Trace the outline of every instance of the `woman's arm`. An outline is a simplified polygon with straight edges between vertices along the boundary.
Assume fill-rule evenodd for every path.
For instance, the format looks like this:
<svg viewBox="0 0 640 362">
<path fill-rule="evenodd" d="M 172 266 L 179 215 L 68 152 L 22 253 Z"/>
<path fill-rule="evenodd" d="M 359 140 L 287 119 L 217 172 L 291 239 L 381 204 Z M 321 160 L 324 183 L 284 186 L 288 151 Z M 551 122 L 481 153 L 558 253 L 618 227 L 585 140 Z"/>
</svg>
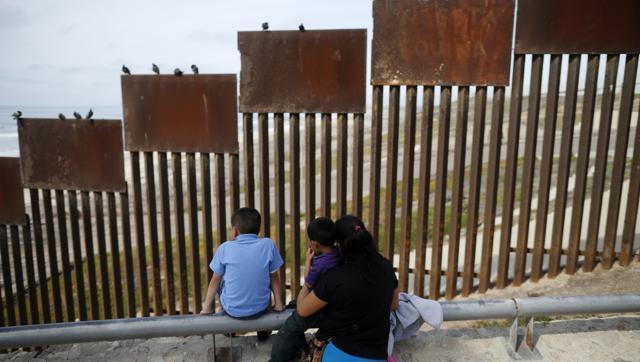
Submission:
<svg viewBox="0 0 640 362">
<path fill-rule="evenodd" d="M 391 305 L 391 309 L 392 311 L 397 309 L 398 308 L 399 300 L 399 292 L 400 292 L 399 288 L 396 288 L 393 293 L 392 301 Z"/>
<path fill-rule="evenodd" d="M 327 305 L 327 302 L 321 300 L 317 297 L 313 291 L 309 293 L 305 286 L 302 291 L 299 293 L 297 303 L 297 313 L 302 317 L 307 317 L 321 310 L 325 306 Z M 308 294 L 302 295 L 305 288 Z M 300 299 L 301 294 L 304 298 Z"/>
</svg>

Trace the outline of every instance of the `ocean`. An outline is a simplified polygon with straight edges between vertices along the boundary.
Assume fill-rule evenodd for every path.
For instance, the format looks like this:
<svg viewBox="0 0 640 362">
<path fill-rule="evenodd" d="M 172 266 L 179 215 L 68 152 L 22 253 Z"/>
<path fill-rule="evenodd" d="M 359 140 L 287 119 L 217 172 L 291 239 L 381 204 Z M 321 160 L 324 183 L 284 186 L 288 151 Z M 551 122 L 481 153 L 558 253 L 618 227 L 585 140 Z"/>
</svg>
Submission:
<svg viewBox="0 0 640 362">
<path fill-rule="evenodd" d="M 0 157 L 18 157 L 19 153 L 18 134 L 16 121 L 12 119 L 11 115 L 17 110 L 21 110 L 25 118 L 33 117 L 42 118 L 40 117 L 57 118 L 59 113 L 63 113 L 69 118 L 73 118 L 73 112 L 77 111 L 83 115 L 87 113 L 90 108 L 93 109 L 95 119 L 122 119 L 122 108 L 119 104 L 115 106 L 0 106 Z"/>
</svg>

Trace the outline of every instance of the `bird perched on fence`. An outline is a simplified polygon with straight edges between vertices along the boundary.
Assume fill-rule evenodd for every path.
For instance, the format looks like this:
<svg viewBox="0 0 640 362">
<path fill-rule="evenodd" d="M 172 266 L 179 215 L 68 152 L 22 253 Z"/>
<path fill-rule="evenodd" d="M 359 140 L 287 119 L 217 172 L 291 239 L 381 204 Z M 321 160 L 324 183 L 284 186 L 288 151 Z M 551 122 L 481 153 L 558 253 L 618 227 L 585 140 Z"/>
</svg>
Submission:
<svg viewBox="0 0 640 362">
<path fill-rule="evenodd" d="M 86 120 L 87 119 L 91 120 L 93 116 L 94 113 L 93 113 L 92 109 L 90 109 L 87 114 L 86 116 Z"/>
<path fill-rule="evenodd" d="M 15 120 L 20 120 L 21 116 L 22 116 L 22 112 L 19 110 L 18 110 L 12 114 L 12 118 Z"/>
<path fill-rule="evenodd" d="M 122 72 L 126 75 L 131 75 L 131 72 L 130 72 L 129 68 L 124 65 L 122 65 Z"/>
<path fill-rule="evenodd" d="M 73 114 L 76 119 L 82 119 L 82 115 L 80 114 L 76 111 L 74 111 Z"/>
<path fill-rule="evenodd" d="M 268 22 L 264 22 L 263 24 L 262 22 L 262 30 L 264 31 L 268 31 L 269 27 L 269 26 Z"/>
<path fill-rule="evenodd" d="M 154 63 L 152 63 L 152 71 L 157 75 L 161 74 L 160 73 L 159 67 Z"/>
<path fill-rule="evenodd" d="M 62 113 L 59 113 L 58 118 L 61 120 L 66 120 L 66 116 Z"/>
<path fill-rule="evenodd" d="M 182 76 L 183 74 L 183 70 L 182 72 L 179 68 L 175 68 L 174 71 L 174 75 L 177 76 Z"/>
<path fill-rule="evenodd" d="M 197 75 L 198 73 L 199 75 L 199 71 L 198 67 L 194 64 L 191 65 L 191 71 L 192 69 L 193 73 Z"/>
<path fill-rule="evenodd" d="M 301 23 L 299 26 L 299 31 L 301 32 L 305 32 L 305 28 L 303 24 Z"/>
</svg>

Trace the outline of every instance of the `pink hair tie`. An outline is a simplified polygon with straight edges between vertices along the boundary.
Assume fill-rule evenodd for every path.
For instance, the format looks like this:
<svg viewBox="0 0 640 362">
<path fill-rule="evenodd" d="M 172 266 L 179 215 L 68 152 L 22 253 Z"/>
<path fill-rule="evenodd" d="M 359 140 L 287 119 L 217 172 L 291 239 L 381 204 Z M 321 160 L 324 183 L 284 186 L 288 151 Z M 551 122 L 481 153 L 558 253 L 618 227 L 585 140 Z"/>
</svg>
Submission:
<svg viewBox="0 0 640 362">
<path fill-rule="evenodd" d="M 362 227 L 360 225 L 356 225 L 354 228 L 355 233 L 356 232 L 358 232 L 362 231 Z"/>
</svg>

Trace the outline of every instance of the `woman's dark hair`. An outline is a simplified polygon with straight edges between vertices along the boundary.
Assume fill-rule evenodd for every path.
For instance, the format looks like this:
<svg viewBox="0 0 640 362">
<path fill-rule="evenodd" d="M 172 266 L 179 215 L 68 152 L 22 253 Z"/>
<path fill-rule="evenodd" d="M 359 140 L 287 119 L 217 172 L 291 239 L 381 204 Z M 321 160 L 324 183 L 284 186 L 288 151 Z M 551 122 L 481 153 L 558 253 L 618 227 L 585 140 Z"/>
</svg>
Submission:
<svg viewBox="0 0 640 362">
<path fill-rule="evenodd" d="M 333 235 L 339 246 L 344 259 L 345 264 L 350 264 L 362 274 L 366 281 L 370 282 L 374 282 L 374 277 L 373 273 L 378 267 L 383 258 L 377 251 L 376 244 L 372 236 L 366 229 L 363 222 L 355 216 L 351 215 L 345 215 L 335 222 Z"/>
<path fill-rule="evenodd" d="M 334 223 L 330 218 L 326 217 L 319 217 L 311 221 L 307 227 L 307 234 L 310 240 L 316 241 L 322 245 L 327 247 L 332 246 L 335 244 L 333 237 L 333 233 Z"/>
</svg>

